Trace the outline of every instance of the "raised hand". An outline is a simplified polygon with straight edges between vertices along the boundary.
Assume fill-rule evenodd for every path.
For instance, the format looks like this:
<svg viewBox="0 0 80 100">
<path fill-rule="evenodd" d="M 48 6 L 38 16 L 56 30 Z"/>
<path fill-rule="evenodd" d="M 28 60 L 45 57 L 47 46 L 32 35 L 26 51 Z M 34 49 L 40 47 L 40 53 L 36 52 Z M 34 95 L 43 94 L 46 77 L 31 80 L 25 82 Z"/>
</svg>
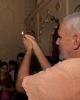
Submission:
<svg viewBox="0 0 80 100">
<path fill-rule="evenodd" d="M 24 37 L 31 41 L 33 45 L 37 44 L 36 38 L 30 35 L 27 35 L 27 33 Z"/>
<path fill-rule="evenodd" d="M 26 38 L 26 35 L 24 35 L 23 40 L 24 46 L 26 50 L 28 49 L 32 49 L 32 45 L 33 45 L 31 41 L 29 40 L 31 39 Z"/>
<path fill-rule="evenodd" d="M 31 41 L 34 52 L 40 63 L 42 68 L 45 69 L 51 67 L 51 66 L 44 54 L 38 44 L 36 40 L 33 36 L 29 35 L 25 35 L 24 37 L 28 40 Z"/>
</svg>

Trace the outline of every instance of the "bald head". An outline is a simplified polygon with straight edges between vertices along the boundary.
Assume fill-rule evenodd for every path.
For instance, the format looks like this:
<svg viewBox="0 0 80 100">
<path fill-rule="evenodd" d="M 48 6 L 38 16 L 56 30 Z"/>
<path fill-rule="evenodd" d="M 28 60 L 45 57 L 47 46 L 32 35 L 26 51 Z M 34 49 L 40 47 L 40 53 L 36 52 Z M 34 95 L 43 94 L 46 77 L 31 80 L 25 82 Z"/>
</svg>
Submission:
<svg viewBox="0 0 80 100">
<path fill-rule="evenodd" d="M 65 17 L 62 22 L 62 23 L 65 27 L 65 31 L 70 34 L 74 34 L 80 32 L 80 12 L 76 12 L 78 13 L 74 13 Z"/>
</svg>

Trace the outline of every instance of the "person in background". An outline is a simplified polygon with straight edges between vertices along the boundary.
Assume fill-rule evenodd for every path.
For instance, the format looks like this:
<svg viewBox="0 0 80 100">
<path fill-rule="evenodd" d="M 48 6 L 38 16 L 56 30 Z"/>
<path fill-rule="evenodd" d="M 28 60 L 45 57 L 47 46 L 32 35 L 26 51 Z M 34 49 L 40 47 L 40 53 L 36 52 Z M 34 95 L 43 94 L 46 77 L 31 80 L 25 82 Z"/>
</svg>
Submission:
<svg viewBox="0 0 80 100">
<path fill-rule="evenodd" d="M 51 66 L 45 57 L 39 46 L 34 37 L 30 36 L 31 35 L 24 34 L 23 40 L 26 52 L 22 63 L 19 70 L 17 79 L 16 86 L 17 90 L 24 92 L 28 95 L 29 100 L 80 100 L 80 13 L 74 13 L 70 15 L 69 15 L 64 18 L 60 24 L 60 26 L 58 32 L 58 38 L 56 42 L 56 43 L 59 47 L 59 57 L 62 61 L 59 62 L 53 66 Z M 30 66 L 31 60 L 32 50 L 33 50 L 39 61 L 43 69 L 44 70 L 38 73 L 33 75 L 29 75 Z"/>
<path fill-rule="evenodd" d="M 21 51 L 17 56 L 17 65 L 20 66 L 22 62 L 24 55 L 23 51 L 22 53 Z"/>
<path fill-rule="evenodd" d="M 24 55 L 24 54 L 25 53 L 21 52 L 17 54 L 17 57 L 15 70 L 14 77 L 16 83 L 16 79 L 18 72 L 19 68 L 22 62 Z"/>
<path fill-rule="evenodd" d="M 12 60 L 11 59 L 8 63 L 9 67 L 9 73 L 11 76 L 13 81 L 16 81 L 14 79 L 15 69 L 17 66 L 17 65 L 16 61 Z"/>
<path fill-rule="evenodd" d="M 1 66 L 2 60 L 0 60 L 0 68 Z"/>
<path fill-rule="evenodd" d="M 1 88 L 2 86 L 0 96 L 0 100 L 10 100 L 11 96 L 11 92 L 13 91 L 13 81 L 11 77 L 11 75 L 9 75 L 9 73 L 8 64 L 6 62 L 2 62 L 1 64 L 0 71 L 1 75 L 0 78 Z"/>
<path fill-rule="evenodd" d="M 17 59 L 16 63 L 17 61 L 17 66 L 15 67 L 15 71 L 14 76 L 15 84 L 16 84 L 16 80 L 19 68 L 22 62 L 24 55 L 23 51 L 22 53 L 21 51 L 19 54 L 18 52 Z M 27 100 L 28 99 L 25 93 L 23 93 L 20 91 L 16 90 L 16 86 L 15 87 L 15 91 L 13 95 L 11 100 Z"/>
</svg>

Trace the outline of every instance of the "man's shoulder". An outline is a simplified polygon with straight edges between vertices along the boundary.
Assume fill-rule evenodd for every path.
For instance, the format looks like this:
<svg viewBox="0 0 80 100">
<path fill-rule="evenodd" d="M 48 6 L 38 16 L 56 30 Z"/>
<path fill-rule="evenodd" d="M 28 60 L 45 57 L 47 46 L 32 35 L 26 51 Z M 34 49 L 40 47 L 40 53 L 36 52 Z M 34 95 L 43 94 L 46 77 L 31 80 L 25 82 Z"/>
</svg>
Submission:
<svg viewBox="0 0 80 100">
<path fill-rule="evenodd" d="M 80 58 L 71 58 L 66 60 L 65 60 L 58 63 L 58 65 L 57 69 L 62 70 L 60 71 L 65 72 L 66 75 L 66 73 L 74 77 L 80 76 Z"/>
<path fill-rule="evenodd" d="M 80 58 L 69 58 L 69 59 L 62 61 L 61 60 L 61 64 L 72 64 L 70 65 L 74 64 L 75 65 L 80 64 Z"/>
<path fill-rule="evenodd" d="M 76 64 L 80 64 L 80 58 L 70 58 L 62 61 L 60 61 L 56 64 L 55 65 L 68 64 L 73 64 L 71 63 Z"/>
<path fill-rule="evenodd" d="M 64 71 L 66 75 L 66 72 L 72 73 L 73 71 L 74 73 L 79 71 L 80 69 L 80 58 L 70 58 L 70 59 L 62 61 L 61 61 L 50 68 L 45 69 L 47 70 L 41 71 L 38 73 L 33 75 L 27 76 L 24 78 L 24 82 L 23 83 L 35 81 L 36 79 L 40 80 L 41 79 L 42 80 L 43 78 L 47 79 L 45 78 L 51 77 L 55 75 L 57 75 L 57 73 L 61 73 L 65 74 L 63 73 Z"/>
</svg>

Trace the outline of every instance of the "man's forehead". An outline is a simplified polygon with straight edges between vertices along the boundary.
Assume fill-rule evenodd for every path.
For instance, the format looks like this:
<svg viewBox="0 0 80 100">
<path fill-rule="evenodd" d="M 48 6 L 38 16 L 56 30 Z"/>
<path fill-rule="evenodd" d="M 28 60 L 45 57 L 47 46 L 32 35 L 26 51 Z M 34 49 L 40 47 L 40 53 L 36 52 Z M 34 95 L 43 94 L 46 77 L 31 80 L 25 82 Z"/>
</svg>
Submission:
<svg viewBox="0 0 80 100">
<path fill-rule="evenodd" d="M 66 24 L 61 23 L 63 24 L 60 24 L 58 31 L 58 35 L 62 35 L 64 33 L 65 25 Z"/>
<path fill-rule="evenodd" d="M 60 26 L 58 30 L 58 35 L 61 35 L 62 31 L 62 27 Z"/>
</svg>

